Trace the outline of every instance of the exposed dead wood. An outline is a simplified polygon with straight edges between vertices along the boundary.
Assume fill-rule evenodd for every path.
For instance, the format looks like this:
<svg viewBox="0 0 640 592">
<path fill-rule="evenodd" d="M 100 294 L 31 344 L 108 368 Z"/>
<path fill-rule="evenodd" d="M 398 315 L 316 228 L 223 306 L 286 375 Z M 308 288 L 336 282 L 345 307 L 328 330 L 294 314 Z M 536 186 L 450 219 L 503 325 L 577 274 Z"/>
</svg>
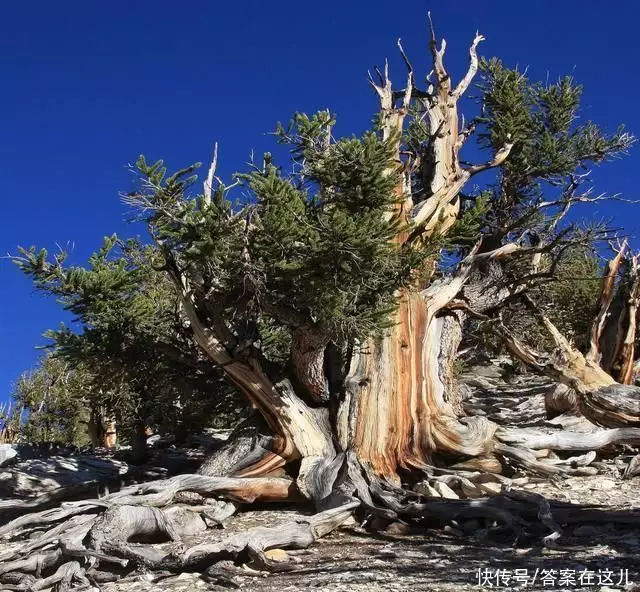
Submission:
<svg viewBox="0 0 640 592">
<path fill-rule="evenodd" d="M 203 496 L 221 496 L 244 503 L 252 503 L 256 501 L 295 501 L 300 499 L 295 482 L 290 479 L 283 478 L 251 477 L 238 478 L 220 477 L 212 477 L 196 474 L 186 474 L 174 477 L 170 479 L 132 486 L 102 498 L 99 503 L 110 505 L 141 505 L 161 507 L 170 503 L 178 492 L 185 491 L 195 492 Z"/>
<path fill-rule="evenodd" d="M 421 155 L 415 162 L 416 169 L 422 177 L 427 190 L 426 195 L 413 200 L 414 204 L 409 215 L 409 219 L 415 229 L 410 236 L 439 234 L 443 235 L 451 228 L 460 211 L 459 192 L 473 175 L 504 163 L 513 145 L 508 144 L 496 153 L 492 160 L 485 164 L 464 168 L 459 161 L 458 154 L 469 133 L 468 129 L 461 132 L 458 111 L 458 101 L 470 85 L 477 71 L 477 46 L 485 38 L 478 34 L 471 43 L 470 54 L 471 62 L 467 73 L 454 89 L 451 78 L 444 65 L 446 43 L 443 39 L 439 45 L 432 25 L 430 45 L 434 73 L 436 79 L 433 85 L 418 98 L 429 124 L 432 136 L 428 154 Z"/>
<path fill-rule="evenodd" d="M 449 308 L 480 266 L 490 266 L 522 249 L 518 245 L 508 244 L 491 251 L 479 253 L 479 243 L 459 265 L 455 274 L 442 280 L 436 281 L 423 291 L 404 291 L 395 319 L 395 324 L 384 339 L 367 343 L 365 348 L 354 356 L 347 378 L 347 397 L 343 405 L 343 418 L 351 418 L 351 423 L 339 423 L 339 437 L 343 447 L 352 446 L 362 460 L 368 463 L 379 474 L 393 479 L 398 467 L 420 469 L 430 462 L 434 451 L 472 456 L 486 455 L 491 449 L 495 425 L 484 417 L 474 416 L 460 420 L 462 406 L 458 387 L 453 375 L 453 365 L 462 335 L 463 311 Z M 498 291 L 485 290 L 478 302 L 480 310 L 494 306 L 505 295 Z"/>
<path fill-rule="evenodd" d="M 264 552 L 273 549 L 302 549 L 311 545 L 314 541 L 330 532 L 341 525 L 353 512 L 360 504 L 356 501 L 316 514 L 306 520 L 300 520 L 283 524 L 277 527 L 266 528 L 258 527 L 231 537 L 218 543 L 198 545 L 188 550 L 181 558 L 182 564 L 190 566 L 210 565 L 217 559 L 230 555 L 236 557 L 245 552 L 256 566 L 262 569 L 283 569 L 285 565 L 267 558 Z"/>
<path fill-rule="evenodd" d="M 330 335 L 320 329 L 306 326 L 300 326 L 293 332 L 292 341 L 292 366 L 300 385 L 305 393 L 315 402 L 327 402 L 329 398 L 329 387 L 325 373 L 325 352 L 330 340 Z"/>
<path fill-rule="evenodd" d="M 0 555 L 0 562 L 9 561 L 15 559 L 21 554 L 29 553 L 43 548 L 50 544 L 63 540 L 68 544 L 72 544 L 73 540 L 82 539 L 86 535 L 96 518 L 94 514 L 89 513 L 74 516 L 62 522 L 46 531 L 39 536 L 31 537 L 29 543 L 21 547 L 19 551 L 9 551 Z M 19 530 L 12 533 L 13 536 L 19 536 L 22 532 Z"/>
<path fill-rule="evenodd" d="M 82 586 L 87 587 L 91 585 L 89 580 L 85 577 L 85 570 L 81 567 L 79 562 L 75 561 L 70 561 L 60 566 L 55 573 L 33 584 L 30 588 L 34 591 L 46 589 L 58 584 L 58 590 L 67 590 L 74 579 Z"/>
<path fill-rule="evenodd" d="M 55 566 L 59 562 L 62 557 L 62 552 L 59 548 L 51 551 L 46 551 L 41 553 L 33 554 L 26 558 L 7 562 L 0 564 L 0 576 L 13 572 L 17 572 L 32 573 L 39 577 L 42 570 Z"/>
<path fill-rule="evenodd" d="M 274 436 L 270 431 L 269 427 L 259 413 L 255 413 L 235 428 L 225 443 L 208 457 L 198 470 L 198 474 L 210 476 L 261 476 L 266 475 L 281 468 L 285 463 L 284 459 L 277 453 L 281 444 L 278 436 Z"/>
<path fill-rule="evenodd" d="M 535 454 L 528 449 L 519 446 L 509 445 L 502 442 L 497 442 L 494 448 L 496 452 L 508 458 L 513 460 L 519 465 L 534 473 L 547 477 L 553 475 L 565 474 L 566 475 L 594 475 L 598 472 L 595 468 L 586 466 L 580 467 L 563 466 L 538 459 Z"/>
<path fill-rule="evenodd" d="M 578 413 L 578 398 L 575 392 L 565 384 L 559 383 L 549 388 L 545 395 L 545 408 L 548 420 L 568 412 Z"/>
<path fill-rule="evenodd" d="M 25 514 L 14 519 L 0 527 L 0 536 L 5 536 L 16 530 L 24 528 L 33 524 L 45 524 L 52 523 L 84 513 L 89 512 L 96 508 L 100 507 L 100 502 L 96 501 L 98 503 L 86 502 L 80 502 L 71 507 L 63 507 L 30 514 Z"/>
<path fill-rule="evenodd" d="M 640 427 L 640 387 L 625 385 L 614 384 L 596 389 L 585 394 L 579 398 L 579 409 L 586 418 L 597 425 L 605 427 Z"/>
<path fill-rule="evenodd" d="M 608 261 L 603 275 L 600 294 L 598 304 L 598 312 L 594 320 L 591 333 L 590 347 L 586 357 L 590 362 L 599 363 L 601 358 L 600 343 L 606 325 L 607 315 L 611 306 L 615 293 L 615 284 L 621 264 L 622 264 L 627 246 L 626 239 L 618 248 L 615 256 Z"/>
<path fill-rule="evenodd" d="M 99 552 L 103 550 L 122 556 L 128 548 L 127 543 L 131 541 L 144 542 L 160 542 L 168 540 L 178 541 L 180 537 L 161 509 L 151 507 L 119 505 L 108 509 L 97 520 L 89 533 L 91 547 Z"/>
<path fill-rule="evenodd" d="M 548 433 L 531 428 L 518 428 L 512 427 L 506 428 L 500 427 L 496 434 L 499 439 L 506 443 L 515 444 L 532 450 L 545 449 L 564 451 L 587 451 L 598 450 L 613 444 L 640 444 L 640 428 L 624 428 L 602 429 L 587 433 L 583 432 L 574 432 L 563 430 L 552 433 Z"/>
<path fill-rule="evenodd" d="M 553 340 L 557 348 L 551 355 L 535 351 L 512 333 L 501 323 L 494 325 L 494 329 L 501 337 L 505 345 L 512 355 L 534 370 L 564 384 L 575 391 L 579 396 L 579 401 L 583 400 L 584 395 L 600 388 L 615 385 L 615 380 L 601 368 L 593 358 L 585 356 L 567 340 L 552 322 L 536 306 L 526 295 L 522 295 L 523 300 L 534 314 L 542 326 Z"/>
</svg>

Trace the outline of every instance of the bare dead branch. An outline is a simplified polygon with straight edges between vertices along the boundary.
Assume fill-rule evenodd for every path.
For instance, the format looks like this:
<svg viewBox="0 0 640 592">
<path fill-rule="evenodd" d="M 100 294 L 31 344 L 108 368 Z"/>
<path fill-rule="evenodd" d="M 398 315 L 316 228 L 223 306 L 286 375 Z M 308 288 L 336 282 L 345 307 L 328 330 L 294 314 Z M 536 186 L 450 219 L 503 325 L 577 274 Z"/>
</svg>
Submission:
<svg viewBox="0 0 640 592">
<path fill-rule="evenodd" d="M 213 156 L 211 165 L 209 169 L 207 178 L 203 185 L 203 195 L 204 201 L 208 206 L 211 202 L 214 179 L 217 166 L 218 154 L 218 144 L 219 143 L 215 142 L 214 147 Z"/>
<path fill-rule="evenodd" d="M 446 42 L 443 38 L 439 49 L 430 10 L 428 13 L 428 19 L 430 27 L 430 45 L 432 56 L 434 69 L 437 79 L 439 92 L 443 94 L 448 94 L 451 85 L 450 82 L 450 78 L 444 66 L 443 59 L 446 48 Z"/>
<path fill-rule="evenodd" d="M 512 143 L 507 143 L 499 150 L 495 154 L 491 161 L 483 164 L 471 166 L 467 170 L 471 176 L 503 164 L 507 158 L 514 144 Z"/>
<path fill-rule="evenodd" d="M 615 282 L 626 251 L 628 243 L 626 239 L 615 249 L 616 255 L 608 262 L 604 272 L 598 304 L 598 312 L 595 318 L 592 326 L 590 342 L 590 347 L 586 357 L 593 362 L 599 362 L 600 356 L 600 342 L 605 326 L 608 312 L 613 301 Z"/>
<path fill-rule="evenodd" d="M 460 98 L 466 91 L 476 74 L 478 69 L 478 64 L 477 47 L 479 43 L 485 40 L 483 36 L 477 33 L 470 47 L 469 54 L 470 52 L 470 63 L 469 68 L 463 79 L 459 83 L 453 93 L 455 98 Z"/>
</svg>

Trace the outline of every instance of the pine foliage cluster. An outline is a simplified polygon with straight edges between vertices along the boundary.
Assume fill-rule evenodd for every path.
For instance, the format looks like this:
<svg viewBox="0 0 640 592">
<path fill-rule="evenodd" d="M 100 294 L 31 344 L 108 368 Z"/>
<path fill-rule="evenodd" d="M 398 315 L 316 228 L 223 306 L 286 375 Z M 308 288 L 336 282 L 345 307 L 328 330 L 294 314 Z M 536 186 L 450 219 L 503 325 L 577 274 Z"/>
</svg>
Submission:
<svg viewBox="0 0 640 592">
<path fill-rule="evenodd" d="M 334 140 L 331 133 L 335 120 L 325 111 L 310 117 L 299 113 L 287 129 L 279 125 L 277 138 L 290 147 L 293 167 L 288 173 L 274 163 L 270 154 L 265 155 L 263 165 L 237 177 L 246 190 L 249 205 L 235 212 L 222 185 L 210 201 L 188 196 L 191 168 L 165 180 L 161 162 L 149 166 L 143 158 L 137 162 L 146 190 L 131 199 L 152 207 L 153 214 L 148 219 L 156 241 L 164 251 L 174 253 L 174 262 L 196 290 L 200 302 L 225 311 L 225 317 L 234 319 L 233 331 L 238 334 L 244 330 L 240 325 L 274 322 L 289 329 L 305 324 L 319 326 L 333 338 L 341 340 L 361 339 L 387 327 L 398 289 L 411 281 L 411 273 L 427 255 L 423 247 L 400 247 L 394 240 L 401 228 L 393 208 L 401 197 L 396 194 L 397 178 L 393 168 L 394 139 L 382 140 L 372 131 L 362 137 Z"/>
<path fill-rule="evenodd" d="M 561 200 L 548 198 L 559 195 L 559 189 L 567 187 L 572 181 L 588 172 L 589 168 L 606 160 L 625 154 L 635 139 L 621 127 L 613 133 L 608 133 L 591 121 L 582 121 L 580 108 L 583 88 L 570 77 L 564 77 L 553 83 L 531 82 L 525 73 L 505 66 L 500 59 L 482 60 L 480 66 L 482 77 L 480 87 L 483 109 L 478 119 L 480 145 L 495 151 L 507 141 L 514 143 L 509 157 L 499 171 L 499 178 L 494 188 L 493 207 L 487 222 L 491 234 L 502 239 L 514 236 L 526 229 L 544 232 L 549 219 L 553 217 L 553 208 L 539 209 L 540 203 Z"/>
<path fill-rule="evenodd" d="M 81 331 L 67 325 L 48 332 L 50 354 L 43 358 L 40 368 L 22 377 L 16 388 L 16 398 L 20 400 L 27 385 L 32 393 L 39 392 L 42 400 L 45 396 L 40 384 L 56 365 L 63 364 L 70 376 L 82 376 L 82 389 L 77 382 L 60 381 L 58 389 L 64 388 L 71 412 L 71 401 L 92 410 L 103 408 L 114 414 L 125 442 L 134 440 L 135 434 L 147 427 L 173 434 L 202 429 L 216 410 L 236 416 L 242 400 L 224 383 L 216 369 L 204 362 L 180 316 L 175 290 L 163 270 L 156 250 L 135 240 L 122 241 L 114 235 L 104 239 L 103 246 L 90 257 L 87 267 L 65 265 L 66 254 L 58 253 L 50 260 L 45 250 L 23 249 L 17 262 L 24 273 L 31 277 L 38 289 L 55 296 L 60 304 L 73 315 L 73 325 L 81 327 Z M 226 393 L 224 397 L 210 396 L 218 392 Z"/>
</svg>

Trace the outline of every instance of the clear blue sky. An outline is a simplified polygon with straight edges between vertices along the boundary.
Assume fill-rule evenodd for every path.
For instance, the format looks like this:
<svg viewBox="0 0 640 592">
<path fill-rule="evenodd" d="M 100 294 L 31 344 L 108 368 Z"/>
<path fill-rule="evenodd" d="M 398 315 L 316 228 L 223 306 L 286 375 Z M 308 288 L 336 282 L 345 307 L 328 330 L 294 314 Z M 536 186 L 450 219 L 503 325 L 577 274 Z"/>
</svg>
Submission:
<svg viewBox="0 0 640 592">
<path fill-rule="evenodd" d="M 54 247 L 73 242 L 72 262 L 82 263 L 107 233 L 130 234 L 117 193 L 132 186 L 125 166 L 143 152 L 152 158 L 164 158 L 171 168 L 209 159 L 214 139 L 220 142 L 221 173 L 242 169 L 252 147 L 259 154 L 271 144 L 265 133 L 297 110 L 309 112 L 329 106 L 338 116 L 340 133 L 362 132 L 377 106 L 367 83 L 366 70 L 389 55 L 397 82 L 405 77 L 394 47 L 400 35 L 415 66 L 427 66 L 426 11 L 432 7 L 438 33 L 447 39 L 450 70 L 459 77 L 466 63 L 468 45 L 477 28 L 488 38 L 480 47 L 482 55 L 500 55 L 508 64 L 528 65 L 531 77 L 552 78 L 571 72 L 586 86 L 583 115 L 612 130 L 621 122 L 640 135 L 639 82 L 637 76 L 639 6 L 631 0 L 606 3 L 565 0 L 517 2 L 501 0 L 483 2 L 410 0 L 398 3 L 375 0 L 243 2 L 114 0 L 107 2 L 68 0 L 5 0 L 0 21 L 0 78 L 4 86 L 0 98 L 0 252 L 15 252 L 17 245 Z M 5 399 L 16 376 L 34 364 L 43 331 L 66 318 L 53 301 L 35 293 L 27 280 L 7 260 L 0 260 L 0 399 Z M 636 171 L 640 156 L 640 145 L 627 160 L 611 164 L 596 175 L 597 189 L 636 198 Z M 620 204 L 600 207 L 599 215 L 626 225 L 632 234 L 639 232 L 638 209 Z"/>
</svg>

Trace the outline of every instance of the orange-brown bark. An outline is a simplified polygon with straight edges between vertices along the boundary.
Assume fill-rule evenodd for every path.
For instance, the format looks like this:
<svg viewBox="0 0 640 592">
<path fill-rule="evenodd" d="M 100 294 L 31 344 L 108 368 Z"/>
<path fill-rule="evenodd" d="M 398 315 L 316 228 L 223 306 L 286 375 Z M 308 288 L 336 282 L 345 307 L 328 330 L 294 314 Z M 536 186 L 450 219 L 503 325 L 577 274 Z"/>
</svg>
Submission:
<svg viewBox="0 0 640 592">
<path fill-rule="evenodd" d="M 587 354 L 587 359 L 594 362 L 600 362 L 602 357 L 601 348 L 601 342 L 607 323 L 608 316 L 615 294 L 616 280 L 617 280 L 620 267 L 624 259 L 624 255 L 627 248 L 626 240 L 620 247 L 614 257 L 608 261 L 603 275 L 600 294 L 598 302 L 598 312 L 592 326 L 590 348 Z"/>
<path fill-rule="evenodd" d="M 453 388 L 451 363 L 460 338 L 459 318 L 451 316 L 438 316 L 429 307 L 428 293 L 406 292 L 395 316 L 397 323 L 383 340 L 369 344 L 367 354 L 361 356 L 352 370 L 352 381 L 359 385 L 353 444 L 359 458 L 369 463 L 377 473 L 390 477 L 396 475 L 398 469 L 418 468 L 430 463 L 435 453 L 448 453 L 474 456 L 488 451 L 496 427 L 483 418 L 468 418 L 469 422 L 464 424 L 459 421 L 460 407 L 457 389 Z"/>
<path fill-rule="evenodd" d="M 488 451 L 495 427 L 484 418 L 469 418 L 464 424 L 457 419 L 462 411 L 451 367 L 461 335 L 462 312 L 443 311 L 462 289 L 476 260 L 473 250 L 473 262 L 466 261 L 454 278 L 423 290 L 425 273 L 415 270 L 422 283 L 402 290 L 393 328 L 381 339 L 370 339 L 347 361 L 351 366 L 341 392 L 326 378 L 325 354 L 330 337 L 303 325 L 293 332 L 292 384 L 273 384 L 251 351 L 241 359 L 234 358 L 225 346 L 224 337 L 202 323 L 192 302 L 187 281 L 176 269 L 174 283 L 181 288 L 184 307 L 197 342 L 203 350 L 243 392 L 264 417 L 277 439 L 277 446 L 250 467 L 242 468 L 241 475 L 265 475 L 294 459 L 301 459 L 298 484 L 303 494 L 312 495 L 329 460 L 344 451 L 355 452 L 358 460 L 371 466 L 375 472 L 394 479 L 399 468 L 423 467 L 435 453 L 478 455 Z M 433 33 L 431 48 L 436 81 L 427 91 L 416 91 L 412 67 L 400 46 L 408 70 L 407 83 L 402 92 L 393 90 L 387 67 L 372 84 L 380 100 L 382 137 L 396 143 L 387 174 L 397 177 L 397 204 L 386 216 L 399 216 L 404 224 L 395 241 L 400 246 L 416 239 L 428 239 L 448 233 L 460 214 L 459 192 L 474 174 L 501 164 L 510 152 L 511 144 L 498 151 L 490 162 L 477 166 L 463 167 L 457 156 L 470 130 L 460 128 L 457 102 L 469 85 L 478 68 L 476 49 L 483 37 L 476 36 L 470 50 L 471 65 L 465 77 L 455 87 L 443 64 L 445 42 L 438 47 Z M 422 117 L 429 125 L 430 138 L 422 153 L 407 157 L 400 151 L 404 122 L 412 105 L 423 110 Z M 422 192 L 415 200 L 411 190 L 414 180 L 420 179 Z M 433 261 L 426 263 L 430 280 Z"/>
<path fill-rule="evenodd" d="M 296 501 L 302 499 L 294 481 L 287 479 L 272 478 L 256 479 L 245 478 L 243 479 L 238 479 L 236 485 L 226 489 L 224 493 L 229 496 L 239 501 L 250 503 L 257 501 L 273 502 L 278 501 Z"/>
</svg>

